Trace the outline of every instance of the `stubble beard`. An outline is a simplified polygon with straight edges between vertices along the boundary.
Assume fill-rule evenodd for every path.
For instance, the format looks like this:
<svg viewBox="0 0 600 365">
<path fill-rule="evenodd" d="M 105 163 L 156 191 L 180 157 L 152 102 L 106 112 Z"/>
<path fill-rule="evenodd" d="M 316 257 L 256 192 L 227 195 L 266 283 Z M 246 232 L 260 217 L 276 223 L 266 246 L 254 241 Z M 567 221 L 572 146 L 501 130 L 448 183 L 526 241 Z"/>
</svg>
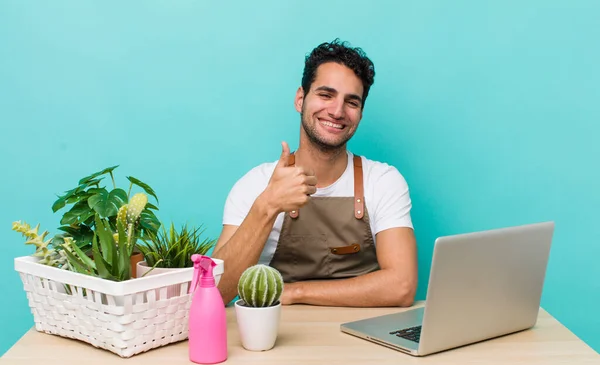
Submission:
<svg viewBox="0 0 600 365">
<path fill-rule="evenodd" d="M 309 118 L 304 111 L 301 114 L 301 122 L 303 129 L 312 145 L 316 147 L 322 152 L 330 154 L 335 152 L 339 152 L 344 149 L 348 141 L 353 135 L 353 133 L 344 137 L 339 143 L 333 144 L 320 138 L 316 129 L 316 125 L 310 123 Z M 319 123 L 316 120 L 315 123 Z"/>
</svg>

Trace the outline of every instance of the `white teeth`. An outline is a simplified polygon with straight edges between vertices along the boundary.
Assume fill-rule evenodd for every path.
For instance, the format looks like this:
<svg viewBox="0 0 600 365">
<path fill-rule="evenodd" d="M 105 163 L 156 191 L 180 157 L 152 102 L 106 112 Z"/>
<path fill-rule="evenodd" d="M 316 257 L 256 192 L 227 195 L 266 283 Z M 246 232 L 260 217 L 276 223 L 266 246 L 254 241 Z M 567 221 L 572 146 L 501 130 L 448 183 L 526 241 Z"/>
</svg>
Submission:
<svg viewBox="0 0 600 365">
<path fill-rule="evenodd" d="M 326 121 L 320 121 L 323 125 L 331 127 L 338 129 L 342 129 L 343 127 L 343 125 L 341 124 L 337 124 Z"/>
</svg>

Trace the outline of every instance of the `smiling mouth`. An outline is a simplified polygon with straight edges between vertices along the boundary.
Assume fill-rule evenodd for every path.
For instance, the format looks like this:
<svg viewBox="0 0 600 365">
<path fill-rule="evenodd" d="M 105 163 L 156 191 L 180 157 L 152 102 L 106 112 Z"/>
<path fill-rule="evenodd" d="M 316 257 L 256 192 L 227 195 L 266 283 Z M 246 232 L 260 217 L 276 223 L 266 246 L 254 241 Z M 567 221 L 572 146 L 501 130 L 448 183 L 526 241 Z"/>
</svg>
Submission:
<svg viewBox="0 0 600 365">
<path fill-rule="evenodd" d="M 342 124 L 339 124 L 328 121 L 323 121 L 325 120 L 318 119 L 321 125 L 341 130 L 345 128 L 346 126 Z"/>
</svg>

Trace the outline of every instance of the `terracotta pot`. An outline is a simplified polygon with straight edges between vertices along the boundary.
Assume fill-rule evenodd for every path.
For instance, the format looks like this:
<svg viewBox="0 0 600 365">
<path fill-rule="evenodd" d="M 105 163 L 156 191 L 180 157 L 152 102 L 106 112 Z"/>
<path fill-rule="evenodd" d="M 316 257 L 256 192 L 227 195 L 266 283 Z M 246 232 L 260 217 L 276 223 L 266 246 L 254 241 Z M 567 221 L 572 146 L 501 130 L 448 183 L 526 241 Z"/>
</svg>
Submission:
<svg viewBox="0 0 600 365">
<path fill-rule="evenodd" d="M 133 252 L 130 258 L 130 262 L 131 268 L 130 266 L 131 273 L 131 277 L 132 279 L 137 277 L 137 264 L 145 259 L 141 252 Z"/>
</svg>

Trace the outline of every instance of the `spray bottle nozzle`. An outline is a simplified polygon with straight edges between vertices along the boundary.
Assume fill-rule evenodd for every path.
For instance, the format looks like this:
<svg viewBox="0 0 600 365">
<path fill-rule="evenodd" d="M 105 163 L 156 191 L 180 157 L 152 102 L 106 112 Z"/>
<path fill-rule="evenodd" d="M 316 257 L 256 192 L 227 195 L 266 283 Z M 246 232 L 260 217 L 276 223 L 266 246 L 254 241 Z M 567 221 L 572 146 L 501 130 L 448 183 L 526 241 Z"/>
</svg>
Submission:
<svg viewBox="0 0 600 365">
<path fill-rule="evenodd" d="M 197 285 L 200 278 L 201 277 L 200 283 L 201 287 L 210 287 L 215 286 L 215 282 L 213 274 L 213 268 L 217 265 L 210 257 L 197 254 L 191 255 L 191 259 L 194 264 L 194 274 L 192 282 L 190 289 L 190 293 L 194 291 Z"/>
</svg>

